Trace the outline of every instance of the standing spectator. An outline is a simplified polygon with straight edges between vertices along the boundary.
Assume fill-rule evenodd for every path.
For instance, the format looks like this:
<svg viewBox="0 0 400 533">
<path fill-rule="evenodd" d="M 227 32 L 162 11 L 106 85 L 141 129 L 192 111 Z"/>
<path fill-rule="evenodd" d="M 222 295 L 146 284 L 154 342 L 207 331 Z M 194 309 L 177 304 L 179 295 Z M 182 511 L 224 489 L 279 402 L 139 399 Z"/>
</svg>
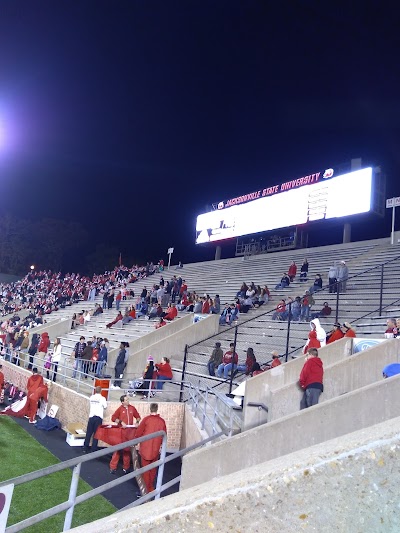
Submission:
<svg viewBox="0 0 400 533">
<path fill-rule="evenodd" d="M 309 320 L 310 310 L 312 306 L 315 302 L 312 296 L 309 291 L 306 291 L 301 301 L 301 312 L 300 319 L 301 321 L 305 321 L 307 322 Z"/>
<path fill-rule="evenodd" d="M 298 295 L 292 303 L 291 306 L 292 320 L 294 321 L 298 321 L 300 320 L 301 306 L 301 299 Z"/>
<path fill-rule="evenodd" d="M 122 295 L 121 291 L 118 291 L 116 296 L 115 298 L 116 306 L 116 310 L 119 311 L 122 298 Z"/>
<path fill-rule="evenodd" d="M 349 271 L 345 261 L 341 261 L 338 270 L 338 278 L 339 290 L 342 294 L 346 292 L 347 284 L 347 280 L 349 276 Z"/>
<path fill-rule="evenodd" d="M 28 351 L 29 357 L 29 359 L 28 370 L 32 370 L 32 368 L 34 364 L 34 358 L 37 352 L 38 347 L 40 339 L 40 335 L 35 333 L 34 335 L 33 333 L 31 344 Z"/>
<path fill-rule="evenodd" d="M 323 364 L 318 355 L 318 350 L 315 348 L 311 348 L 308 352 L 305 363 L 302 369 L 299 382 L 301 387 L 304 391 L 303 397 L 300 404 L 300 409 L 304 409 L 312 406 L 318 404 L 320 395 L 323 391 Z"/>
<path fill-rule="evenodd" d="M 136 431 L 135 437 L 137 438 L 161 431 L 167 432 L 165 421 L 158 413 L 158 404 L 154 403 L 150 403 L 150 415 L 146 416 L 139 425 Z M 160 449 L 162 442 L 162 437 L 160 436 L 141 443 L 140 448 L 141 466 L 144 467 L 158 460 L 160 453 Z M 152 469 L 143 473 L 143 477 L 148 493 L 152 492 L 154 489 L 154 483 L 156 475 L 156 469 Z"/>
<path fill-rule="evenodd" d="M 300 279 L 300 283 L 301 282 L 307 281 L 308 276 L 309 266 L 307 259 L 308 258 L 305 258 L 301 267 Z"/>
<path fill-rule="evenodd" d="M 115 366 L 115 378 L 113 386 L 115 388 L 120 388 L 122 381 L 123 374 L 125 366 L 125 360 L 126 352 L 125 343 L 121 342 Z"/>
<path fill-rule="evenodd" d="M 19 356 L 21 363 L 24 368 L 26 368 L 26 354 L 28 353 L 29 345 L 29 333 L 28 331 L 24 331 L 23 335 L 23 339 L 20 348 L 20 352 Z"/>
<path fill-rule="evenodd" d="M 44 361 L 47 354 L 50 343 L 50 341 L 49 336 L 47 332 L 43 332 L 41 335 L 40 341 L 38 347 L 38 358 L 40 361 L 41 365 L 38 366 L 43 366 Z"/>
<path fill-rule="evenodd" d="M 329 268 L 328 274 L 329 292 L 330 293 L 336 293 L 337 287 L 338 269 L 336 263 L 332 263 L 334 264 Z"/>
<path fill-rule="evenodd" d="M 74 369 L 72 377 L 76 378 L 77 371 L 80 375 L 82 371 L 82 355 L 85 348 L 86 347 L 85 338 L 84 336 L 81 336 L 79 342 L 77 342 L 74 348 L 73 355 L 75 359 L 74 365 Z"/>
<path fill-rule="evenodd" d="M 290 266 L 288 271 L 288 275 L 291 283 L 295 279 L 297 272 L 297 266 L 295 262 L 296 261 L 293 261 Z"/>
<path fill-rule="evenodd" d="M 89 368 L 93 357 L 93 347 L 91 343 L 88 343 L 85 347 L 82 353 L 82 359 L 81 357 L 82 365 L 82 371 L 84 375 L 84 378 L 87 379 L 88 377 Z"/>
<path fill-rule="evenodd" d="M 100 349 L 97 364 L 97 376 L 102 378 L 103 374 L 103 369 L 107 362 L 108 356 L 108 348 L 107 343 L 108 345 L 107 339 L 103 339 L 100 344 Z"/>
<path fill-rule="evenodd" d="M 317 338 L 320 343 L 322 347 L 326 345 L 326 333 L 325 331 L 320 324 L 320 322 L 318 318 L 317 318 L 310 321 L 310 326 L 311 330 L 315 330 Z"/>
<path fill-rule="evenodd" d="M 139 423 L 141 419 L 140 415 L 134 406 L 130 405 L 128 396 L 123 394 L 120 398 L 121 404 L 111 417 L 111 420 L 123 428 L 134 425 L 135 421 Z M 123 464 L 123 473 L 126 474 L 130 468 L 131 458 L 130 448 L 125 448 L 122 450 Z M 116 474 L 121 451 L 116 451 L 112 456 L 110 463 L 110 474 Z"/>
<path fill-rule="evenodd" d="M 89 402 L 90 407 L 89 410 L 89 418 L 86 431 L 86 436 L 84 441 L 84 445 L 83 452 L 87 454 L 90 450 L 94 452 L 97 451 L 98 440 L 94 438 L 94 436 L 99 426 L 103 423 L 104 411 L 107 407 L 107 403 L 105 398 L 101 394 L 101 390 L 102 390 L 100 386 L 95 386 L 95 393 L 90 397 Z M 92 444 L 90 448 L 90 441 L 93 435 Z"/>
<path fill-rule="evenodd" d="M 170 365 L 170 360 L 166 357 L 161 358 L 161 363 L 158 363 L 155 365 L 157 372 L 156 390 L 162 390 L 164 385 L 164 381 L 168 381 L 172 380 L 173 376 L 172 369 Z"/>
<path fill-rule="evenodd" d="M 52 362 L 53 370 L 53 374 L 52 378 L 53 382 L 56 382 L 56 379 L 58 370 L 58 366 L 61 360 L 62 349 L 61 342 L 60 338 L 57 337 L 54 342 L 53 351 Z"/>
<path fill-rule="evenodd" d="M 228 379 L 229 373 L 230 371 L 234 372 L 237 368 L 238 360 L 238 354 L 234 350 L 234 343 L 230 343 L 230 350 L 225 353 L 223 357 L 222 362 L 218 367 L 217 372 L 218 377 L 221 378 L 223 373 L 225 379 Z"/>
<path fill-rule="evenodd" d="M 219 366 L 222 362 L 223 356 L 223 352 L 221 348 L 221 344 L 220 342 L 216 342 L 210 358 L 207 364 L 208 370 L 210 376 L 215 376 L 215 369 L 219 367 Z"/>
</svg>

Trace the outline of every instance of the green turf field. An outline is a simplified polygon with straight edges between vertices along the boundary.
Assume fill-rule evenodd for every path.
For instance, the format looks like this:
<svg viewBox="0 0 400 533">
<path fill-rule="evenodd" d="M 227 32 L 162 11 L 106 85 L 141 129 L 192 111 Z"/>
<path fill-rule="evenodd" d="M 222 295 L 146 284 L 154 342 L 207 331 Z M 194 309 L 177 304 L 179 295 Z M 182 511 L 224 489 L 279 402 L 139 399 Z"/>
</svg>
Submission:
<svg viewBox="0 0 400 533">
<path fill-rule="evenodd" d="M 58 463 L 58 459 L 42 446 L 10 417 L 2 416 L 0 420 L 0 441 L 1 459 L 0 482 Z M 7 526 L 11 525 L 60 503 L 68 499 L 69 489 L 72 471 L 68 469 L 15 487 Z M 73 522 L 73 527 L 107 516 L 116 511 L 115 507 L 101 496 L 97 496 L 75 507 Z M 65 513 L 61 513 L 25 530 L 30 533 L 58 533 L 62 531 Z M 92 489 L 88 484 L 81 480 L 79 480 L 78 495 Z"/>
</svg>

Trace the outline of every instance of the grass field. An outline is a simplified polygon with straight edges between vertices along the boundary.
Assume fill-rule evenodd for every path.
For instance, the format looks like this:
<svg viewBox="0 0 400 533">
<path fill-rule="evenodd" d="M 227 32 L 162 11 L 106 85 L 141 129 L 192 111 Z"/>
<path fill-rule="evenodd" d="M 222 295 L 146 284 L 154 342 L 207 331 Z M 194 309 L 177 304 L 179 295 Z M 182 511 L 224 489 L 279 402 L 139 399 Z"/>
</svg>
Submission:
<svg viewBox="0 0 400 533">
<path fill-rule="evenodd" d="M 0 481 L 4 481 L 60 462 L 59 460 L 32 437 L 11 418 L 3 415 L 0 419 L 0 442 L 1 458 Z M 69 489 L 72 471 L 68 469 L 15 487 L 7 526 L 11 525 L 47 509 L 68 499 Z M 107 516 L 116 511 L 116 508 L 101 496 L 97 496 L 75 507 L 73 522 L 73 527 Z M 30 533 L 58 533 L 62 531 L 65 513 L 61 513 L 55 516 L 24 530 Z M 80 479 L 78 490 L 78 494 L 84 493 L 92 488 Z"/>
</svg>

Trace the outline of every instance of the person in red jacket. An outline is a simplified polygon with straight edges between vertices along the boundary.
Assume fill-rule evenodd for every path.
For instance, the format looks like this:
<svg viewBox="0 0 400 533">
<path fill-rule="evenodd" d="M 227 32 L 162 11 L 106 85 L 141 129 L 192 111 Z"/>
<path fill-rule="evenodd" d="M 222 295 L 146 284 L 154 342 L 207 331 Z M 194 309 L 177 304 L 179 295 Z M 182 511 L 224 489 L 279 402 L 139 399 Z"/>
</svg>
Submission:
<svg viewBox="0 0 400 533">
<path fill-rule="evenodd" d="M 130 427 L 140 422 L 141 418 L 135 407 L 129 404 L 129 397 L 126 395 L 122 395 L 120 399 L 121 404 L 111 417 L 111 420 L 123 428 Z M 130 448 L 125 448 L 122 450 L 123 458 L 123 473 L 126 474 L 130 467 L 131 455 Z M 112 456 L 110 463 L 110 474 L 116 474 L 121 451 L 116 451 Z"/>
<path fill-rule="evenodd" d="M 342 326 L 342 330 L 344 333 L 344 337 L 346 337 L 355 338 L 356 336 L 355 330 L 354 329 L 349 322 L 345 322 Z"/>
<path fill-rule="evenodd" d="M 300 403 L 300 409 L 304 409 L 312 406 L 318 404 L 320 395 L 323 391 L 323 364 L 318 355 L 318 350 L 315 348 L 310 348 L 306 357 L 306 361 L 302 369 L 299 382 L 301 387 L 304 391 L 303 397 Z"/>
<path fill-rule="evenodd" d="M 172 380 L 173 375 L 171 365 L 170 367 L 170 362 L 169 358 L 164 357 L 161 359 L 161 363 L 157 363 L 155 366 L 157 370 L 157 374 L 156 389 L 158 390 L 162 390 L 164 385 L 164 381 Z"/>
<path fill-rule="evenodd" d="M 317 338 L 317 334 L 316 330 L 311 330 L 308 336 L 308 341 L 304 348 L 303 353 L 306 354 L 310 348 L 320 348 L 321 346 L 320 342 Z"/>
<path fill-rule="evenodd" d="M 158 404 L 154 403 L 150 403 L 150 414 L 143 419 L 137 428 L 135 437 L 139 438 L 159 431 L 163 431 L 167 432 L 165 420 L 158 415 Z M 141 466 L 144 467 L 158 460 L 160 453 L 160 449 L 162 442 L 162 437 L 160 436 L 141 443 L 140 448 Z M 142 474 L 148 493 L 152 492 L 154 489 L 154 483 L 156 475 L 156 469 L 152 469 Z"/>
<path fill-rule="evenodd" d="M 30 423 L 35 423 L 35 419 L 38 406 L 38 402 L 41 397 L 44 397 L 47 402 L 47 387 L 44 383 L 42 376 L 38 374 L 38 368 L 33 368 L 32 372 L 32 376 L 28 379 L 27 386 L 27 396 L 26 413 L 25 418 L 28 418 Z"/>
<path fill-rule="evenodd" d="M 340 340 L 344 335 L 341 329 L 341 324 L 337 322 L 334 324 L 334 328 L 329 335 L 329 338 L 327 338 L 326 344 L 328 344 L 332 343 L 337 340 Z"/>
<path fill-rule="evenodd" d="M 294 282 L 293 281 L 296 276 L 297 272 L 297 266 L 295 262 L 293 261 L 289 268 L 288 273 L 289 279 L 290 277 L 290 282 Z"/>
<path fill-rule="evenodd" d="M 164 320 L 172 321 L 178 314 L 177 308 L 176 307 L 174 303 L 172 303 L 170 307 L 168 307 L 167 311 L 164 317 Z"/>
<path fill-rule="evenodd" d="M 40 358 L 40 362 L 39 366 L 44 364 L 45 357 L 46 357 L 50 342 L 49 336 L 47 332 L 43 332 L 41 335 L 40 341 L 38 347 L 38 358 Z"/>
</svg>

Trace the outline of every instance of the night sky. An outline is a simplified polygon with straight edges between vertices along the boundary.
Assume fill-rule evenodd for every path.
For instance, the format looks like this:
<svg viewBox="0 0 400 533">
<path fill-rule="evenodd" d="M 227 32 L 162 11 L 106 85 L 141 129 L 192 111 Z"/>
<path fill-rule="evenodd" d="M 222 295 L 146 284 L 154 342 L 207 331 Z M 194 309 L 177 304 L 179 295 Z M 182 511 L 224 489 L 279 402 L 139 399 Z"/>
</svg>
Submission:
<svg viewBox="0 0 400 533">
<path fill-rule="evenodd" d="M 212 203 L 348 162 L 353 157 L 362 157 L 367 164 L 380 165 L 388 177 L 387 197 L 399 195 L 398 174 L 400 166 L 399 42 L 396 13 L 389 10 L 387 3 L 236 0 L 46 1 L 1 0 L 0 7 L 0 129 L 3 139 L 0 145 L 0 210 L 35 220 L 45 216 L 80 221 L 90 233 L 89 250 L 97 243 L 110 243 L 141 261 L 165 258 L 168 246 L 175 246 L 174 262 L 213 258 L 214 250 L 195 247 L 195 217 Z M 389 235 L 390 212 L 383 221 L 358 233 L 358 237 Z"/>
</svg>

